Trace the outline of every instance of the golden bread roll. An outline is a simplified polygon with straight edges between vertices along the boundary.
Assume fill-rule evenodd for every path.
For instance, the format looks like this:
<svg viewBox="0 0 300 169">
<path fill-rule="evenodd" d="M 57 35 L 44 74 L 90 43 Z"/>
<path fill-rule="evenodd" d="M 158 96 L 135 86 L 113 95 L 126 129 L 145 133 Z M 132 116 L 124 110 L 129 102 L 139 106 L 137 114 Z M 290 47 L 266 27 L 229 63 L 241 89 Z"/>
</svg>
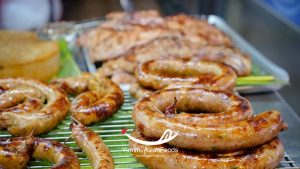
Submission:
<svg viewBox="0 0 300 169">
<path fill-rule="evenodd" d="M 39 80 L 46 81 L 53 77 L 57 73 L 59 69 L 59 48 L 57 42 L 51 41 L 40 40 L 35 33 L 31 32 L 17 32 L 0 30 L 0 78 L 15 77 L 25 77 L 39 79 Z"/>
</svg>

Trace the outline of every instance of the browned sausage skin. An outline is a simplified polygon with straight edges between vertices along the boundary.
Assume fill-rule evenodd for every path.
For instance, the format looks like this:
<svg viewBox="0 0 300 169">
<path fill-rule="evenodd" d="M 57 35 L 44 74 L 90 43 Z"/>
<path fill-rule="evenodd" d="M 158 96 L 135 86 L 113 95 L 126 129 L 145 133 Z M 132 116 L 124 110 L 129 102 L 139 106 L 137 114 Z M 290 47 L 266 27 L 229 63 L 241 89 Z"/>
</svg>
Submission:
<svg viewBox="0 0 300 169">
<path fill-rule="evenodd" d="M 36 138 L 31 136 L 26 137 L 17 137 L 6 139 L 8 138 L 0 138 L 0 167 L 4 167 L 6 169 L 19 169 L 26 168 L 27 163 L 32 155 L 33 158 L 47 160 L 55 164 L 51 169 L 80 169 L 79 161 L 75 153 L 68 147 L 56 141 L 48 140 L 40 138 Z"/>
<path fill-rule="evenodd" d="M 211 87 L 211 86 L 219 88 L 221 90 L 232 91 L 235 86 L 236 78 L 237 78 L 235 72 L 229 67 L 219 63 L 199 61 L 194 61 L 174 59 L 168 60 L 161 59 L 159 60 L 155 60 L 149 61 L 139 65 L 136 72 L 136 76 L 140 84 L 144 87 L 157 90 L 162 89 L 173 83 L 194 84 L 199 84 L 205 87 Z"/>
<path fill-rule="evenodd" d="M 30 158 L 30 154 L 32 150 L 33 146 L 33 141 L 32 137 L 16 137 L 14 138 L 0 138 L 0 168 L 11 169 L 22 169 L 26 167 L 26 165 Z"/>
<path fill-rule="evenodd" d="M 251 106 L 247 100 L 239 96 L 234 95 L 227 92 L 204 89 L 196 88 L 186 88 L 182 89 L 168 89 L 162 90 L 140 100 L 135 106 L 133 112 L 133 119 L 137 127 L 146 137 L 153 138 L 160 138 L 165 130 L 169 129 L 178 134 L 176 138 L 167 143 L 180 148 L 194 149 L 201 151 L 229 151 L 238 150 L 259 145 L 268 141 L 277 136 L 280 131 L 286 128 L 286 125 L 283 121 L 280 113 L 274 110 L 265 112 L 253 117 Z M 182 111 L 184 113 L 174 114 L 171 116 L 164 114 L 166 108 L 172 104 L 173 97 L 177 99 L 176 108 L 178 112 Z"/>
<path fill-rule="evenodd" d="M 98 135 L 81 124 L 77 124 L 73 123 L 71 124 L 72 134 L 74 138 L 77 145 L 87 154 L 88 158 L 91 162 L 93 169 L 113 169 L 114 167 L 114 162 L 109 150 L 102 140 Z"/>
<path fill-rule="evenodd" d="M 47 160 L 53 163 L 54 163 L 54 166 L 50 168 L 52 169 L 79 169 L 80 167 L 79 161 L 76 155 L 70 148 L 63 144 L 57 141 L 50 140 L 39 138 L 34 138 L 34 142 L 33 155 L 32 153 L 33 158 Z"/>
<path fill-rule="evenodd" d="M 0 85 L 1 89 L 0 96 L 0 128 L 7 128 L 9 132 L 13 135 L 28 135 L 32 133 L 34 135 L 47 132 L 51 130 L 56 127 L 59 122 L 66 116 L 69 108 L 69 103 L 68 98 L 57 89 L 53 86 L 48 86 L 41 82 L 34 80 L 25 79 L 19 78 L 14 79 L 11 78 L 7 79 L 0 79 Z"/>
<path fill-rule="evenodd" d="M 183 169 L 187 168 L 208 169 L 216 168 L 231 169 L 239 168 L 246 169 L 272 169 L 278 166 L 280 162 L 283 157 L 284 149 L 282 144 L 278 138 L 275 138 L 270 141 L 262 145 L 252 148 L 236 152 L 226 153 L 206 153 L 194 151 L 189 151 L 181 149 L 176 149 L 179 151 L 173 151 L 177 148 L 170 146 L 166 145 L 148 146 L 129 140 L 129 147 L 133 150 L 132 153 L 138 161 L 142 163 L 149 168 L 154 169 Z M 138 139 L 143 140 L 149 140 L 140 133 L 140 132 L 136 130 L 132 132 L 132 136 Z M 159 151 L 156 150 L 174 150 L 172 151 Z M 135 150 L 142 150 L 140 151 L 133 151 Z"/>
<path fill-rule="evenodd" d="M 52 82 L 54 84 L 65 91 L 70 94 L 75 94 L 76 96 L 72 102 L 70 111 L 71 111 L 72 116 L 82 123 L 82 124 L 87 125 L 100 121 L 110 116 L 116 112 L 122 104 L 124 100 L 123 93 L 119 86 L 110 80 L 105 78 L 102 78 L 86 73 L 78 77 L 74 77 L 61 79 L 58 79 Z"/>
</svg>

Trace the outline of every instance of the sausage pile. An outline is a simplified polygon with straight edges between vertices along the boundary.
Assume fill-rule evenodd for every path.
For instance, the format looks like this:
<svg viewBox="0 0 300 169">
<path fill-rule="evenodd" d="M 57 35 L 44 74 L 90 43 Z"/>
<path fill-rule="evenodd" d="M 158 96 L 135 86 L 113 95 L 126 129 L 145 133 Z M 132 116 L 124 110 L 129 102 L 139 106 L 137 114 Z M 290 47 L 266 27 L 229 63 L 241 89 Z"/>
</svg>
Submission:
<svg viewBox="0 0 300 169">
<path fill-rule="evenodd" d="M 31 136 L 47 132 L 55 128 L 65 117 L 69 110 L 74 120 L 79 124 L 72 124 L 71 128 L 73 137 L 80 148 L 86 152 L 94 168 L 114 168 L 114 163 L 109 150 L 98 135 L 84 126 L 82 126 L 101 121 L 115 113 L 123 103 L 124 98 L 123 93 L 119 86 L 108 79 L 87 73 L 83 73 L 80 77 L 72 77 L 54 80 L 48 85 L 36 80 L 18 78 L 0 79 L 0 128 L 6 128 L 12 135 L 19 136 L 25 136 L 5 139 L 0 139 L 0 168 L 14 169 L 23 168 L 26 166 L 30 158 L 41 159 L 47 160 L 55 164 L 52 168 L 65 168 L 80 169 L 79 161 L 75 153 L 67 146 L 58 142 L 39 138 Z M 70 104 L 67 94 L 71 97 L 75 97 Z"/>
<path fill-rule="evenodd" d="M 163 145 L 151 146 L 140 144 L 131 140 L 129 142 L 131 148 L 136 149 L 141 149 L 141 151 L 133 151 L 133 155 L 141 162 L 150 168 L 237 168 L 273 168 L 277 167 L 283 156 L 284 150 L 280 141 L 277 137 L 280 131 L 287 129 L 287 125 L 283 120 L 279 111 L 274 110 L 270 110 L 254 116 L 250 103 L 243 97 L 224 91 L 200 88 L 177 88 L 160 90 L 140 99 L 134 107 L 133 114 L 133 119 L 137 128 L 132 134 L 132 136 L 141 140 L 156 140 L 163 136 L 164 131 L 168 129 L 177 134 L 175 138 Z M 158 149 L 171 149 L 175 147 L 178 148 L 178 152 L 156 151 Z M 148 151 L 142 151 L 146 148 Z"/>
<path fill-rule="evenodd" d="M 138 64 L 153 60 L 174 58 L 187 59 L 219 62 L 228 65 L 234 69 L 238 76 L 246 76 L 250 74 L 251 68 L 251 61 L 249 57 L 234 47 L 229 37 L 208 22 L 194 17 L 181 14 L 173 16 L 165 17 L 160 16 L 158 11 L 139 11 L 129 15 L 122 13 L 112 13 L 107 15 L 105 22 L 96 28 L 82 34 L 79 39 L 79 44 L 87 49 L 91 58 L 94 62 L 102 62 L 102 66 L 99 68 L 98 73 L 103 76 L 109 77 L 117 83 L 131 83 L 135 82 L 134 71 Z"/>
</svg>

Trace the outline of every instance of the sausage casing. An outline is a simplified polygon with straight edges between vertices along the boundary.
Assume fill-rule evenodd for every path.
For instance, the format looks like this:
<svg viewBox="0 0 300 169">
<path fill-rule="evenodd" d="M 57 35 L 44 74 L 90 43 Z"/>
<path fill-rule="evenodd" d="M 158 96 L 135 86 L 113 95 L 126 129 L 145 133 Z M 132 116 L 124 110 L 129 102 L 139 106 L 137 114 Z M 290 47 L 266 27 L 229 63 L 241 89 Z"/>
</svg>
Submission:
<svg viewBox="0 0 300 169">
<path fill-rule="evenodd" d="M 69 94 L 76 94 L 75 99 L 72 101 L 70 110 L 73 117 L 75 118 L 83 124 L 88 125 L 102 120 L 114 114 L 119 108 L 122 104 L 124 100 L 123 93 L 119 86 L 115 84 L 115 83 L 108 79 L 95 76 L 90 74 L 86 73 L 78 77 L 73 77 L 61 79 L 58 79 L 52 82 L 54 84 Z"/>
<path fill-rule="evenodd" d="M 114 162 L 109 150 L 102 140 L 98 135 L 81 124 L 77 124 L 77 125 L 73 123 L 72 125 L 71 123 L 72 134 L 74 138 L 77 145 L 87 154 L 88 158 L 91 162 L 93 169 L 113 169 L 114 167 Z"/>
<path fill-rule="evenodd" d="M 68 146 L 64 145 L 57 141 L 50 140 L 39 138 L 34 138 L 34 142 L 33 155 L 32 153 L 33 158 L 47 160 L 53 163 L 54 163 L 54 166 L 50 168 L 52 169 L 80 169 L 80 166 L 79 161 L 76 155 Z"/>
<path fill-rule="evenodd" d="M 69 108 L 69 102 L 67 96 L 61 93 L 58 89 L 53 86 L 48 86 L 38 81 L 18 78 L 14 79 L 0 79 L 0 87 L 2 88 L 2 92 L 0 92 L 0 128 L 7 128 L 9 132 L 13 135 L 25 135 L 34 134 L 34 135 L 50 131 L 51 130 L 56 127 L 59 122 L 66 116 Z"/>
<path fill-rule="evenodd" d="M 159 91 L 147 97 L 142 98 L 134 107 L 133 118 L 137 128 L 146 136 L 150 138 L 160 138 L 165 130 L 169 129 L 178 134 L 176 138 L 167 143 L 180 148 L 194 149 L 201 151 L 232 151 L 256 146 L 266 142 L 277 136 L 279 132 L 285 129 L 286 125 L 283 120 L 280 113 L 275 110 L 266 111 L 254 117 L 253 116 L 251 107 L 248 101 L 239 96 L 234 95 L 226 92 L 195 88 L 185 88 L 181 89 L 167 89 Z M 168 117 L 164 113 L 165 108 L 172 104 L 172 98 L 177 98 L 177 102 L 176 107 L 178 112 L 183 111 L 182 113 L 176 114 L 172 117 Z"/>
<path fill-rule="evenodd" d="M 275 138 L 270 141 L 264 144 L 250 149 L 242 150 L 237 152 L 223 153 L 206 153 L 194 151 L 189 151 L 181 149 L 176 149 L 175 147 L 169 146 L 165 144 L 164 145 L 150 146 L 136 143 L 136 142 L 129 140 L 129 145 L 135 158 L 149 168 L 154 169 L 212 169 L 216 168 L 229 169 L 272 169 L 278 167 L 280 162 L 283 157 L 284 151 L 283 145 L 278 138 Z M 141 140 L 150 140 L 145 138 L 142 134 L 137 131 L 132 132 L 132 136 Z"/>
</svg>

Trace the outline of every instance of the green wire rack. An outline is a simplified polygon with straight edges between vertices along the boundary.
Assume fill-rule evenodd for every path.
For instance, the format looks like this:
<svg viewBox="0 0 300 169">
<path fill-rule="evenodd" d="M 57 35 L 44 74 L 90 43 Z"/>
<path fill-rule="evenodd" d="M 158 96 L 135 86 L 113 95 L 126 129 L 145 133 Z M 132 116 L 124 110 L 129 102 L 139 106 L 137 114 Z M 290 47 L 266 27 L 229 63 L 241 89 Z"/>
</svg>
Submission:
<svg viewBox="0 0 300 169">
<path fill-rule="evenodd" d="M 144 166 L 138 162 L 135 159 L 130 152 L 126 151 L 126 148 L 128 151 L 128 138 L 120 133 L 123 128 L 128 128 L 127 132 L 131 133 L 135 127 L 131 116 L 132 112 L 133 105 L 136 100 L 130 96 L 129 92 L 127 87 L 123 88 L 125 99 L 124 103 L 117 113 L 113 116 L 102 122 L 100 122 L 88 127 L 101 136 L 104 142 L 109 148 L 114 159 L 115 167 L 117 169 L 133 168 L 137 169 L 140 168 L 144 168 Z M 71 122 L 70 116 L 67 116 L 57 128 L 46 134 L 40 135 L 40 137 L 52 140 L 56 140 L 66 144 L 74 150 L 78 157 L 80 161 L 81 168 L 86 169 L 90 169 L 92 168 L 87 157 L 85 153 L 81 151 L 72 138 L 65 142 L 66 139 L 70 137 L 71 133 L 69 126 Z M 28 168 L 35 169 L 49 168 L 54 165 L 50 163 L 51 162 L 33 159 L 28 163 Z M 285 152 L 282 162 L 280 164 L 279 168 L 297 168 L 295 164 Z M 12 137 L 6 130 L 0 130 L 0 137 Z"/>
<path fill-rule="evenodd" d="M 128 138 L 120 133 L 123 128 L 128 128 L 128 133 L 131 133 L 135 127 L 131 117 L 132 109 L 132 105 L 135 101 L 130 95 L 128 91 L 125 91 L 124 94 L 125 98 L 125 102 L 116 114 L 110 118 L 102 122 L 101 122 L 88 127 L 101 136 L 104 142 L 109 148 L 114 159 L 115 164 L 115 168 L 143 168 L 143 165 L 138 163 L 135 159 L 130 152 L 125 151 L 128 147 Z M 64 143 L 66 139 L 70 137 L 71 133 L 69 126 L 71 122 L 70 116 L 67 116 L 57 128 L 48 133 L 38 136 L 47 139 L 61 141 L 59 142 Z M 81 168 L 87 169 L 92 168 L 87 157 L 85 153 L 81 151 L 72 138 L 65 143 L 74 150 L 78 157 L 80 161 Z M 28 164 L 28 168 L 37 169 L 48 168 L 54 165 L 50 163 L 51 162 L 32 159 Z M 6 130 L 0 130 L 0 137 L 12 137 Z"/>
</svg>

